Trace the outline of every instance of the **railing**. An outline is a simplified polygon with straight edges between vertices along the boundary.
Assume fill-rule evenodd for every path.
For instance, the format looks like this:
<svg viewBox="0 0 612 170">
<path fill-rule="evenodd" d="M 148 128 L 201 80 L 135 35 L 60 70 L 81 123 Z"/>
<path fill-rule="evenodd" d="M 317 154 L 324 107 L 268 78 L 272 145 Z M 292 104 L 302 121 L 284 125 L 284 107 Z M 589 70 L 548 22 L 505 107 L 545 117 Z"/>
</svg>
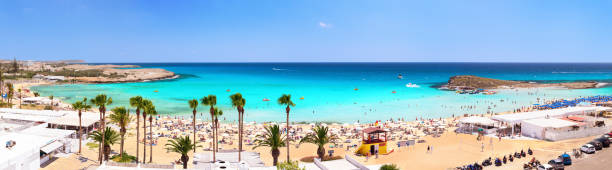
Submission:
<svg viewBox="0 0 612 170">
<path fill-rule="evenodd" d="M 345 155 L 345 158 L 348 162 L 357 167 L 361 170 L 368 170 L 370 169 L 366 167 L 348 155 Z"/>
<path fill-rule="evenodd" d="M 315 158 L 314 160 L 314 164 L 322 170 L 330 170 L 327 168 L 322 164 L 320 159 L 319 158 Z"/>
</svg>

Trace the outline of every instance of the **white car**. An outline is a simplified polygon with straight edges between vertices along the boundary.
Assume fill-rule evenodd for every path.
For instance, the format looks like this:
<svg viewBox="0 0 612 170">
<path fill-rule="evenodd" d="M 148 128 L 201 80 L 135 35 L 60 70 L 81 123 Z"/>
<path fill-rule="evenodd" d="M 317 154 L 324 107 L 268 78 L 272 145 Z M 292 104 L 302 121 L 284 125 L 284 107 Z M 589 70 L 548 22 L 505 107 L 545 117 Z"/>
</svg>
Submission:
<svg viewBox="0 0 612 170">
<path fill-rule="evenodd" d="M 537 169 L 538 170 L 553 170 L 553 167 L 551 165 L 547 164 L 542 164 L 538 166 Z"/>
<path fill-rule="evenodd" d="M 579 149 L 583 152 L 588 154 L 595 153 L 596 150 L 594 146 L 590 144 L 586 144 L 584 145 Z"/>
</svg>

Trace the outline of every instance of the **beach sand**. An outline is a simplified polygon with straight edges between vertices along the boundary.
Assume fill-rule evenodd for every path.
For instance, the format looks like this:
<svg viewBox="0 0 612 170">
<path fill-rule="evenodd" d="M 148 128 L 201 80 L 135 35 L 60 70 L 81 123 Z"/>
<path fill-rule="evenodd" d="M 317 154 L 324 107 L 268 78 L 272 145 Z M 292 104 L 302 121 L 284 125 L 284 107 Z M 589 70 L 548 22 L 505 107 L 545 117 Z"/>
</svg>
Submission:
<svg viewBox="0 0 612 170">
<path fill-rule="evenodd" d="M 480 141 L 476 141 L 476 135 L 460 134 L 453 132 L 454 128 L 450 129 L 439 137 L 426 136 L 421 138 L 427 143 L 418 143 L 414 146 L 400 148 L 396 148 L 396 141 L 389 142 L 389 150 L 394 149 L 393 153 L 386 155 L 381 155 L 377 158 L 372 157 L 368 158 L 355 156 L 353 152 L 355 148 L 350 149 L 347 153 L 346 148 L 330 148 L 326 144 L 326 150 L 334 149 L 336 155 L 343 155 L 347 154 L 367 165 L 386 164 L 395 163 L 402 169 L 446 169 L 481 161 L 489 157 L 493 158 L 518 152 L 522 149 L 526 152 L 528 148 L 532 148 L 535 154 L 527 158 L 517 159 L 513 162 L 498 168 L 499 169 L 517 169 L 534 157 L 543 162 L 555 158 L 564 152 L 568 152 L 593 139 L 592 137 L 553 142 L 526 139 L 520 140 L 502 139 L 487 137 Z M 66 158 L 60 158 L 42 169 L 52 170 L 57 169 L 78 169 L 97 165 L 97 148 L 91 149 L 84 145 L 82 156 L 86 157 L 91 160 L 81 164 L 75 153 Z M 169 138 L 161 137 L 153 148 L 153 163 L 160 164 L 168 164 L 180 158 L 179 154 L 165 151 L 164 146 Z M 316 156 L 316 145 L 310 144 L 302 144 L 296 149 L 293 141 L 291 151 L 291 157 L 293 161 L 309 156 Z M 253 150 L 251 146 L 243 145 L 244 150 L 259 152 L 262 160 L 266 166 L 272 166 L 272 158 L 269 148 L 261 147 Z M 136 131 L 131 128 L 126 136 L 125 150 L 133 156 L 136 151 Z M 219 145 L 225 149 L 237 149 L 237 141 L 233 140 L 234 145 Z M 286 148 L 281 148 L 280 161 L 286 160 Z M 118 152 L 120 145 L 118 143 L 112 146 L 113 152 Z M 199 147 L 197 153 L 211 153 Z M 433 147 L 432 152 L 426 154 L 427 146 Z M 484 152 L 480 152 L 483 142 L 485 146 Z M 211 143 L 200 143 L 207 148 Z M 140 149 L 140 158 L 142 161 L 142 143 Z M 190 162 L 193 158 L 193 153 L 189 152 Z M 149 150 L 147 146 L 147 163 L 149 159 Z M 299 125 L 303 128 L 311 127 L 308 125 Z M 236 134 L 232 134 L 233 139 L 237 139 Z M 130 126 L 135 128 L 135 122 Z M 353 145 L 358 141 L 353 139 Z M 189 168 L 193 165 L 189 163 Z M 163 133 L 171 133 L 167 131 Z"/>
</svg>

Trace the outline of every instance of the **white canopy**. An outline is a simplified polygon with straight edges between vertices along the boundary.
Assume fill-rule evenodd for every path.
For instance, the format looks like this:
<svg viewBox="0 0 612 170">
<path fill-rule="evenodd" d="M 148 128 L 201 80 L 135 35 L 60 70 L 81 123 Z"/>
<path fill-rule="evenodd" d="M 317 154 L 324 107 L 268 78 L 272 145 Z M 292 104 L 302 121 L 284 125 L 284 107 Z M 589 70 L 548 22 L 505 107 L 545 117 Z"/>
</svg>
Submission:
<svg viewBox="0 0 612 170">
<path fill-rule="evenodd" d="M 54 151 L 60 147 L 64 145 L 62 143 L 58 141 L 55 141 L 45 146 L 41 147 L 41 149 L 40 150 L 46 153 L 50 153 Z"/>
<path fill-rule="evenodd" d="M 483 125 L 492 126 L 495 122 L 495 121 L 487 117 L 473 116 L 469 116 L 471 117 L 466 117 L 459 120 L 460 123 L 468 124 L 472 124 Z"/>
</svg>

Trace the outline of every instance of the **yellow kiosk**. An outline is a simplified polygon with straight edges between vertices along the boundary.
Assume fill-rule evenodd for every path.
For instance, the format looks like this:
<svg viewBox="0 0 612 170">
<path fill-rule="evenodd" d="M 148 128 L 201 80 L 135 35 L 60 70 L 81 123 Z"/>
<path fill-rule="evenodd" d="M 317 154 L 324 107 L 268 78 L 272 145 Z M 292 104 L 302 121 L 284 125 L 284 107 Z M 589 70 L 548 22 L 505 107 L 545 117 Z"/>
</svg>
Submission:
<svg viewBox="0 0 612 170">
<path fill-rule="evenodd" d="M 362 133 L 362 143 L 360 147 L 355 151 L 355 153 L 363 155 L 376 155 L 376 153 L 381 154 L 381 155 L 391 153 L 387 151 L 387 131 L 383 129 L 376 127 L 372 127 L 370 128 L 364 129 Z M 381 137 L 381 133 L 384 134 L 384 139 L 382 138 Z M 364 135 L 367 134 L 367 136 Z"/>
</svg>

